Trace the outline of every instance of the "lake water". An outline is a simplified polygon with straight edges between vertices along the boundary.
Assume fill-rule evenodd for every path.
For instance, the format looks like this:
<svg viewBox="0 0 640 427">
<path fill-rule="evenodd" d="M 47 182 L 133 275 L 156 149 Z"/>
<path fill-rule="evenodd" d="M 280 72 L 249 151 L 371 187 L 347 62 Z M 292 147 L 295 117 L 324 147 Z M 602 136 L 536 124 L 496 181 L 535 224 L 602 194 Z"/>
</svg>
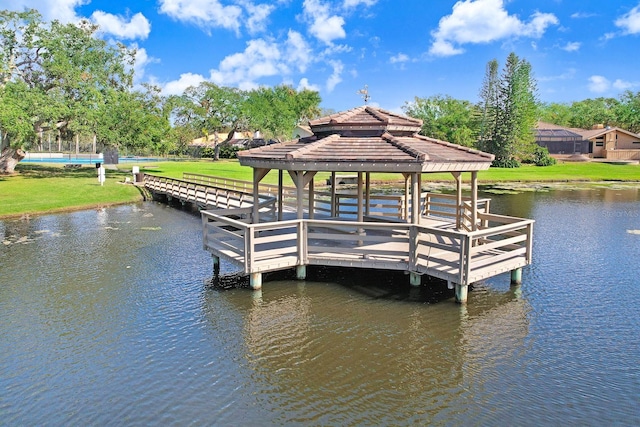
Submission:
<svg viewBox="0 0 640 427">
<path fill-rule="evenodd" d="M 341 273 L 327 270 L 310 272 L 309 280 L 301 282 L 278 276 L 264 283 L 262 292 L 239 289 L 219 290 L 209 286 L 213 260 L 202 248 L 199 217 L 160 204 L 150 203 L 0 222 L 0 425 L 346 425 L 640 425 L 640 189 L 630 187 L 493 195 L 492 211 L 535 219 L 533 265 L 524 269 L 522 287 L 510 288 L 508 273 L 474 286 L 466 306 L 457 305 L 445 285 L 410 289 L 407 276 L 392 274 Z"/>
</svg>

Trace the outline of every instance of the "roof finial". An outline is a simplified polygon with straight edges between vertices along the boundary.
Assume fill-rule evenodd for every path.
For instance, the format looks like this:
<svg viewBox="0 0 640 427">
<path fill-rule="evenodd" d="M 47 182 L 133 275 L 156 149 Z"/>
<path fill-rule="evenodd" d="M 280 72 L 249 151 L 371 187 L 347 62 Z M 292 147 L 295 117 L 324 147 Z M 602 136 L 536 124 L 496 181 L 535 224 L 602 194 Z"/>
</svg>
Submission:
<svg viewBox="0 0 640 427">
<path fill-rule="evenodd" d="M 364 100 L 365 104 L 366 105 L 370 99 L 370 96 L 368 90 L 368 85 L 365 84 L 363 89 L 358 90 L 356 93 L 361 95 Z"/>
</svg>

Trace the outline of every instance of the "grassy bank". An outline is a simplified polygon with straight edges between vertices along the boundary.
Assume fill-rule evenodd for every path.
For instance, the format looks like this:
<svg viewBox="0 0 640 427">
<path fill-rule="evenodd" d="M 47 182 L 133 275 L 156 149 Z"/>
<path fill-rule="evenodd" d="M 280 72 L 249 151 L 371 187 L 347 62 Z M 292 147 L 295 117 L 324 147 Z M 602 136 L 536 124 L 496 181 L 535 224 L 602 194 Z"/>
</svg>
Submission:
<svg viewBox="0 0 640 427">
<path fill-rule="evenodd" d="M 122 171 L 107 171 L 106 180 L 103 186 L 99 184 L 95 167 L 85 167 L 77 169 L 66 169 L 56 166 L 22 164 L 17 167 L 18 174 L 11 176 L 0 176 L 0 218 L 32 214 L 58 212 L 133 202 L 143 200 L 140 190 L 132 185 L 123 185 L 124 177 L 130 175 Z"/>
<path fill-rule="evenodd" d="M 65 169 L 59 166 L 22 163 L 17 166 L 18 175 L 0 177 L 0 218 L 28 214 L 55 212 L 134 202 L 143 199 L 139 189 L 131 185 L 124 185 L 125 178 L 130 177 L 133 164 L 120 164 L 118 170 L 107 170 L 107 179 L 103 187 L 99 185 L 95 168 Z M 514 182 L 589 182 L 612 181 L 640 182 L 640 165 L 618 165 L 599 163 L 564 163 L 547 167 L 526 166 L 516 169 L 491 169 L 479 173 L 480 184 Z M 236 160 L 223 160 L 219 161 L 150 162 L 137 164 L 142 171 L 181 179 L 184 172 L 221 176 L 241 180 L 252 181 L 252 169 L 240 166 Z M 372 174 L 372 181 L 392 184 L 404 182 L 400 174 Z M 423 181 L 453 182 L 451 174 L 423 174 Z M 277 171 L 271 171 L 263 182 L 276 184 L 278 180 Z M 316 183 L 329 177 L 330 173 L 319 173 L 316 177 Z M 285 185 L 292 185 L 291 179 L 285 174 Z M 469 174 L 464 174 L 463 179 L 469 181 Z"/>
<path fill-rule="evenodd" d="M 479 172 L 480 183 L 520 182 L 566 182 L 613 181 L 640 181 L 640 165 L 619 165 L 591 162 L 589 163 L 563 163 L 547 167 L 525 166 L 513 169 L 505 169 L 491 168 L 486 171 Z M 237 161 L 224 160 L 217 162 L 204 161 L 200 162 L 164 162 L 139 164 L 142 171 L 178 178 L 182 177 L 183 172 L 197 173 L 222 176 L 235 179 L 251 181 L 252 177 L 252 172 L 251 168 L 240 166 Z M 372 174 L 372 180 L 378 182 L 403 182 L 403 177 L 398 174 Z M 423 174 L 423 181 L 453 181 L 451 174 L 447 173 Z M 277 171 L 271 171 L 263 181 L 267 183 L 278 183 Z M 329 177 L 330 173 L 319 173 L 316 177 L 316 182 Z M 465 181 L 470 180 L 469 173 L 462 175 Z M 284 178 L 291 183 L 287 173 Z M 131 169 L 130 165 L 120 167 Z"/>
</svg>

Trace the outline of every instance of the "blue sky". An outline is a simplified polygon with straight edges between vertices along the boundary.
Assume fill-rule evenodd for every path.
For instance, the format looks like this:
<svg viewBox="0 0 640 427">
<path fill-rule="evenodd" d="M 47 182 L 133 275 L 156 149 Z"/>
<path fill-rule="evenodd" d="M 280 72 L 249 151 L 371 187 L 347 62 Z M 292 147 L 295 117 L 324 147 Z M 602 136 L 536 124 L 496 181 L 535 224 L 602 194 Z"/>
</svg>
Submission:
<svg viewBox="0 0 640 427">
<path fill-rule="evenodd" d="M 487 62 L 495 58 L 502 66 L 507 55 L 512 51 L 532 64 L 541 100 L 547 102 L 568 102 L 603 96 L 617 96 L 624 90 L 640 91 L 640 0 L 467 0 L 461 1 L 425 0 L 223 0 L 0 0 L 0 9 L 37 8 L 45 18 L 71 22 L 86 17 L 102 27 L 101 37 L 122 42 L 138 49 L 137 83 L 151 82 L 161 86 L 165 94 L 179 94 L 188 86 L 207 80 L 217 84 L 245 89 L 286 83 L 296 88 L 305 87 L 320 91 L 323 107 L 344 110 L 364 104 L 358 92 L 367 84 L 372 104 L 397 112 L 406 101 L 439 94 L 476 102 Z"/>
</svg>

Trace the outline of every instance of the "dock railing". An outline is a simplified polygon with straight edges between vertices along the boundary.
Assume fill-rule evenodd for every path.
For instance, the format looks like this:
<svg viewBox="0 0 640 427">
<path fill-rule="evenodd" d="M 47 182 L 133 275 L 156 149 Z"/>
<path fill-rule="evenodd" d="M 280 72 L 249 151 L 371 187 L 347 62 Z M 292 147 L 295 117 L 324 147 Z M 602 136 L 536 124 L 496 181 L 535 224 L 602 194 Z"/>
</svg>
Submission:
<svg viewBox="0 0 640 427">
<path fill-rule="evenodd" d="M 257 224 L 248 224 L 229 217 L 225 212 L 202 211 L 204 249 L 233 262 L 246 274 L 276 270 L 301 265 L 347 266 L 352 267 L 400 270 L 426 274 L 456 283 L 466 285 L 494 275 L 530 264 L 533 220 L 486 214 L 478 215 L 487 223 L 488 228 L 471 232 L 461 231 L 403 223 L 362 222 L 331 220 L 303 219 Z"/>
<path fill-rule="evenodd" d="M 421 192 L 421 209 L 422 215 L 442 218 L 456 223 L 456 211 L 461 219 L 460 226 L 469 231 L 473 229 L 471 225 L 471 197 L 462 197 L 462 206 L 456 207 L 457 200 L 455 195 L 441 193 Z M 331 212 L 331 202 L 332 192 L 324 190 L 314 191 L 314 211 L 321 215 L 333 217 L 355 219 L 357 211 L 357 196 L 354 191 L 342 190 L 335 193 L 334 206 L 335 211 Z M 408 212 L 411 212 L 411 199 L 405 201 L 405 194 L 371 194 L 367 205 L 363 207 L 365 215 L 400 220 L 407 220 Z M 253 187 L 251 182 L 215 176 L 191 173 L 183 173 L 183 181 L 206 185 L 228 190 L 241 192 L 251 195 Z M 283 206 L 293 211 L 297 206 L 297 192 L 295 187 L 289 186 L 283 186 Z M 278 185 L 259 183 L 259 192 L 262 196 L 278 197 Z M 477 202 L 478 213 L 490 213 L 490 198 L 480 198 Z M 308 192 L 305 192 L 303 206 L 309 206 L 308 197 Z M 482 228 L 479 221 L 476 228 Z"/>
</svg>

